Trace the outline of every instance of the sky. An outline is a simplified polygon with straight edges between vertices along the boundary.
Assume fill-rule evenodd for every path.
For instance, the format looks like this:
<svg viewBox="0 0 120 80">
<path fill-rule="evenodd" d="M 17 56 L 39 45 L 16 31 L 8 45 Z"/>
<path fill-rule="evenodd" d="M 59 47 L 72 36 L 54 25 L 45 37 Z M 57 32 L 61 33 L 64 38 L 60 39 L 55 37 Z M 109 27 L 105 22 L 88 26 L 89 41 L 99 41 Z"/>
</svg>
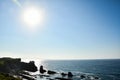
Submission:
<svg viewBox="0 0 120 80">
<path fill-rule="evenodd" d="M 29 58 L 50 59 L 120 59 L 120 1 L 118 0 L 0 0 L 0 57 L 14 57 Z M 44 21 L 41 25 L 37 25 L 36 29 L 35 30 L 29 27 L 26 27 L 26 25 L 22 23 L 21 14 L 22 16 L 23 11 L 26 7 L 30 7 L 32 6 L 44 10 Z"/>
</svg>

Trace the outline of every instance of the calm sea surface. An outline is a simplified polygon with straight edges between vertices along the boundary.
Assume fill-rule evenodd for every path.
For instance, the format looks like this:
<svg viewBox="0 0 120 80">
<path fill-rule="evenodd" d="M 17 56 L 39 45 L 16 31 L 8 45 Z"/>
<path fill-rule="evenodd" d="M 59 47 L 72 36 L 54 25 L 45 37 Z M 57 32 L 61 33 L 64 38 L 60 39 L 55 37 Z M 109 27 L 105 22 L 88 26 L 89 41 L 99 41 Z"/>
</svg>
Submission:
<svg viewBox="0 0 120 80">
<path fill-rule="evenodd" d="M 42 65 L 47 69 L 49 70 L 53 70 L 59 72 L 66 72 L 70 71 L 74 74 L 84 73 L 89 74 L 94 74 L 102 78 L 100 79 L 103 80 L 120 80 L 120 59 L 115 59 L 117 60 L 49 60 L 43 61 L 39 64 Z"/>
</svg>

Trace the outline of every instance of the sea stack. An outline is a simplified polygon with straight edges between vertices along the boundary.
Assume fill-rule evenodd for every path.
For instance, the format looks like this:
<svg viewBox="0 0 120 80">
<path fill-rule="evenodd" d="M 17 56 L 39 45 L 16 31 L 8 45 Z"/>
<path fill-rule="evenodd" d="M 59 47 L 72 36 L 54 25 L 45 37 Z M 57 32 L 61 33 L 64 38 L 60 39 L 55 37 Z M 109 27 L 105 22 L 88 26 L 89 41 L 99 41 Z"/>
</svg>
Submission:
<svg viewBox="0 0 120 80">
<path fill-rule="evenodd" d="M 70 72 L 68 72 L 68 77 L 73 77 L 73 74 Z"/>
<path fill-rule="evenodd" d="M 46 72 L 45 68 L 44 70 L 42 64 L 40 67 L 40 70 L 39 70 L 41 74 L 44 74 Z"/>
</svg>

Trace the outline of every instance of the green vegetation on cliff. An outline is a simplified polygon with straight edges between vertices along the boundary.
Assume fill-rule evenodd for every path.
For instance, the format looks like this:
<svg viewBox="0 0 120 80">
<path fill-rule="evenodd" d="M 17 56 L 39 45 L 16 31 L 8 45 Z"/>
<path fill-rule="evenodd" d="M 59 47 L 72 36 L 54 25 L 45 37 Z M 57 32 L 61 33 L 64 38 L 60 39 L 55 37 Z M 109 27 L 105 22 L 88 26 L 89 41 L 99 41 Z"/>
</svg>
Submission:
<svg viewBox="0 0 120 80">
<path fill-rule="evenodd" d="M 22 80 L 18 78 L 15 78 L 7 74 L 0 73 L 0 80 Z"/>
</svg>

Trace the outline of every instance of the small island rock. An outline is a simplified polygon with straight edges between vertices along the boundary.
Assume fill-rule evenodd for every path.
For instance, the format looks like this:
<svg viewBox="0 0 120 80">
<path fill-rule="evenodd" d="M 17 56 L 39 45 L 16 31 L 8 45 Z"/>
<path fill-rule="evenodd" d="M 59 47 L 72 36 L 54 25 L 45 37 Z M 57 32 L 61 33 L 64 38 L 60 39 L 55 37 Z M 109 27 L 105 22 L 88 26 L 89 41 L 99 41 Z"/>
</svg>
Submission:
<svg viewBox="0 0 120 80">
<path fill-rule="evenodd" d="M 68 72 L 68 77 L 73 77 L 73 74 L 70 72 Z"/>
<path fill-rule="evenodd" d="M 46 72 L 45 68 L 44 70 L 43 67 L 41 64 L 39 72 L 42 74 Z"/>
<path fill-rule="evenodd" d="M 47 73 L 50 74 L 56 74 L 57 72 L 49 70 L 48 71 Z"/>
</svg>

